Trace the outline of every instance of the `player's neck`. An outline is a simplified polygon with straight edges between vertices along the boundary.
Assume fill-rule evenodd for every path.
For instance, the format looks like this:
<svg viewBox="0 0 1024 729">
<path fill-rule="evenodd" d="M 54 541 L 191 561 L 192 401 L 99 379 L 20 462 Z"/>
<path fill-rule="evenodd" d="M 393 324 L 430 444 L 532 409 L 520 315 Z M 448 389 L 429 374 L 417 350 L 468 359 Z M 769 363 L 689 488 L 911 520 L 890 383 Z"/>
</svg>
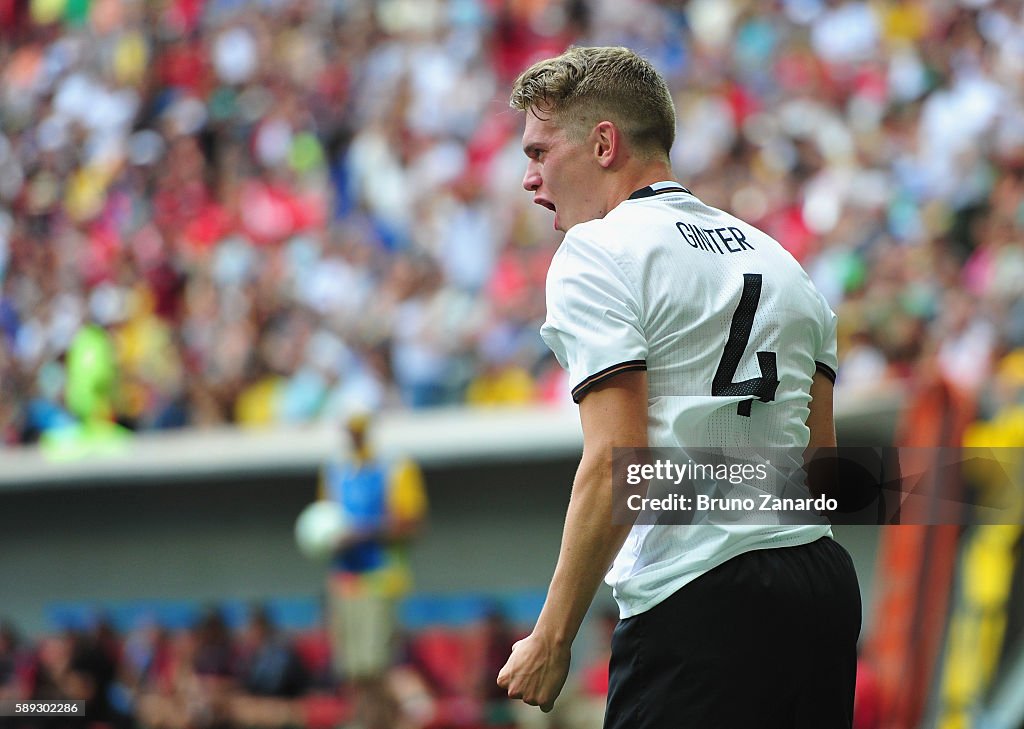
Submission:
<svg viewBox="0 0 1024 729">
<path fill-rule="evenodd" d="M 606 199 L 608 211 L 612 209 L 627 199 L 636 191 L 658 182 L 667 181 L 675 181 L 675 176 L 669 164 L 661 161 L 650 161 L 640 164 L 632 165 L 619 171 L 619 174 L 612 176 Z"/>
</svg>

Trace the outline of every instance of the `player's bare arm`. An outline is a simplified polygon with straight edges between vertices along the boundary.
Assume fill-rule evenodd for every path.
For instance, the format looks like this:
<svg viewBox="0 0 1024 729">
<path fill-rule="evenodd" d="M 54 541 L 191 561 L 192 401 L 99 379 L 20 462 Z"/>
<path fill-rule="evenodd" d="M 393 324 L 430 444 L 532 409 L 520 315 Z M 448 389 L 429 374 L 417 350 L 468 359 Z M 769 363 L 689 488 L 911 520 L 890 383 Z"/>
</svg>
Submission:
<svg viewBox="0 0 1024 729">
<path fill-rule="evenodd" d="M 814 376 L 810 391 L 811 399 L 809 406 L 810 412 L 807 422 L 810 433 L 809 448 L 830 447 L 836 447 L 837 443 L 834 421 L 833 408 L 833 393 L 834 387 L 832 381 L 818 371 Z"/>
<path fill-rule="evenodd" d="M 560 551 L 545 603 L 533 632 L 514 646 L 510 657 L 498 676 L 498 684 L 507 690 L 509 696 L 550 711 L 567 678 L 571 646 L 599 585 L 628 534 L 631 526 L 612 524 L 612 452 L 615 447 L 647 447 L 648 392 L 646 371 L 622 373 L 594 387 L 580 402 L 580 414 L 584 437 L 584 451 L 574 482 L 567 512 Z"/>
</svg>

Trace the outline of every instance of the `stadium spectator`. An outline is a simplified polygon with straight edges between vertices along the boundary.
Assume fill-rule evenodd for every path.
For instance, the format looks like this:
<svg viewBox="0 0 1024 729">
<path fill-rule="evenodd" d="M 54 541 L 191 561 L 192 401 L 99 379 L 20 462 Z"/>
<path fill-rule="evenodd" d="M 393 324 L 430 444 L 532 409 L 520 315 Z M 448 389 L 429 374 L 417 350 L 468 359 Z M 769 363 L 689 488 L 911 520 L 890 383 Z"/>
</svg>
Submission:
<svg viewBox="0 0 1024 729">
<path fill-rule="evenodd" d="M 198 676 L 219 679 L 228 679 L 235 675 L 236 648 L 224 616 L 219 608 L 211 607 L 206 609 L 193 630 L 192 667 Z"/>
<path fill-rule="evenodd" d="M 229 700 L 235 687 L 236 651 L 234 638 L 219 608 L 207 607 L 190 629 L 177 632 L 172 638 L 170 653 L 158 674 L 152 676 L 143 685 L 136 703 L 136 715 L 147 726 L 174 728 L 190 726 L 212 726 L 224 722 L 230 714 Z"/>
<path fill-rule="evenodd" d="M 3 619 L 0 623 L 0 699 L 17 699 L 25 697 L 27 672 L 29 666 L 28 658 L 22 645 L 20 637 L 13 624 Z"/>
<path fill-rule="evenodd" d="M 296 652 L 287 639 L 279 633 L 265 607 L 257 606 L 251 610 L 244 632 L 239 653 L 237 673 L 240 677 L 242 689 L 255 696 L 291 698 L 300 695 L 308 686 L 309 680 Z"/>
<path fill-rule="evenodd" d="M 118 675 L 111 694 L 111 700 L 117 711 L 123 715 L 135 715 L 140 697 L 166 682 L 171 659 L 171 643 L 169 633 L 152 618 L 147 617 L 126 634 L 123 640 Z"/>
<path fill-rule="evenodd" d="M 420 469 L 409 460 L 390 461 L 374 454 L 369 413 L 361 412 L 350 414 L 344 426 L 351 446 L 348 460 L 327 462 L 321 472 L 321 497 L 339 502 L 349 524 L 338 545 L 327 583 L 332 656 L 337 676 L 343 677 L 353 690 L 357 717 L 368 729 L 387 729 L 397 722 L 400 708 L 388 680 L 388 671 L 395 664 L 397 631 L 397 600 L 411 589 L 411 575 L 407 553 L 426 516 L 426 496 Z"/>
<path fill-rule="evenodd" d="M 484 651 L 483 671 L 478 678 L 477 692 L 483 703 L 485 721 L 488 726 L 501 726 L 512 723 L 515 706 L 508 701 L 507 693 L 497 686 L 493 678 L 501 670 L 514 643 L 521 636 L 517 634 L 503 612 L 499 603 L 489 605 L 483 619 Z"/>
<path fill-rule="evenodd" d="M 112 722 L 119 717 L 110 701 L 110 692 L 116 678 L 121 657 L 120 640 L 109 620 L 100 618 L 86 631 L 77 632 L 72 638 L 72 648 L 65 680 L 66 689 L 72 697 L 85 700 L 84 713 L 96 722 Z"/>
<path fill-rule="evenodd" d="M 240 682 L 228 699 L 228 720 L 231 725 L 254 727 L 260 726 L 271 727 L 292 726 L 301 723 L 301 714 L 293 700 L 305 693 L 309 686 L 309 676 L 290 640 L 278 630 L 265 607 L 257 605 L 252 608 L 240 636 L 236 672 Z"/>
</svg>

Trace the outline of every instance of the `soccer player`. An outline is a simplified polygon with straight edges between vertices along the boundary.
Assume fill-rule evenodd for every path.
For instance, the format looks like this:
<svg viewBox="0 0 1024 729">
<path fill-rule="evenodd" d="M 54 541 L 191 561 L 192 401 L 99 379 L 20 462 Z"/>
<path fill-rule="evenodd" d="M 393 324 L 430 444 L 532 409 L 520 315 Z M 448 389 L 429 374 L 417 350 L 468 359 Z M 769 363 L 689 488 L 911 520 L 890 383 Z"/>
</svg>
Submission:
<svg viewBox="0 0 1024 729">
<path fill-rule="evenodd" d="M 528 159 L 523 185 L 537 203 L 555 212 L 554 227 L 566 233 L 548 272 L 543 338 L 570 375 L 584 433 L 583 455 L 572 488 L 559 555 L 543 609 L 531 634 L 516 644 L 497 681 L 510 696 L 550 711 L 566 679 L 572 643 L 602 577 L 612 586 L 621 616 L 613 637 L 605 729 L 704 727 L 850 727 L 862 604 L 850 555 L 832 539 L 829 525 L 651 526 L 612 523 L 612 452 L 613 448 L 712 446 L 725 448 L 834 446 L 832 391 L 837 366 L 835 316 L 796 261 L 773 239 L 745 222 L 707 205 L 674 180 L 669 160 L 676 115 L 666 83 L 648 62 L 626 48 L 575 48 L 527 69 L 514 83 L 510 105 L 526 113 L 523 147 Z"/>
</svg>

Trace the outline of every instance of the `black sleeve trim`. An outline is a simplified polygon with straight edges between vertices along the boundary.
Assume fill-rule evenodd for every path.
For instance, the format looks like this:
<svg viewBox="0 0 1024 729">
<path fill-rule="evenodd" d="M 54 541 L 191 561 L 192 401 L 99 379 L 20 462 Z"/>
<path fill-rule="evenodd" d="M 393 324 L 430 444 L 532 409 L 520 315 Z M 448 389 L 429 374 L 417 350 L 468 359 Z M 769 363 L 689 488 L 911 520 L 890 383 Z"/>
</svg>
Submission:
<svg viewBox="0 0 1024 729">
<path fill-rule="evenodd" d="M 816 361 L 816 371 L 821 373 L 829 379 L 834 386 L 837 378 L 837 372 L 827 365 L 823 363 Z"/>
<path fill-rule="evenodd" d="M 623 372 L 630 371 L 647 371 L 646 360 L 633 360 L 616 364 L 602 370 L 588 377 L 572 389 L 572 398 L 574 402 L 578 404 L 590 389 L 597 384 Z"/>
</svg>

